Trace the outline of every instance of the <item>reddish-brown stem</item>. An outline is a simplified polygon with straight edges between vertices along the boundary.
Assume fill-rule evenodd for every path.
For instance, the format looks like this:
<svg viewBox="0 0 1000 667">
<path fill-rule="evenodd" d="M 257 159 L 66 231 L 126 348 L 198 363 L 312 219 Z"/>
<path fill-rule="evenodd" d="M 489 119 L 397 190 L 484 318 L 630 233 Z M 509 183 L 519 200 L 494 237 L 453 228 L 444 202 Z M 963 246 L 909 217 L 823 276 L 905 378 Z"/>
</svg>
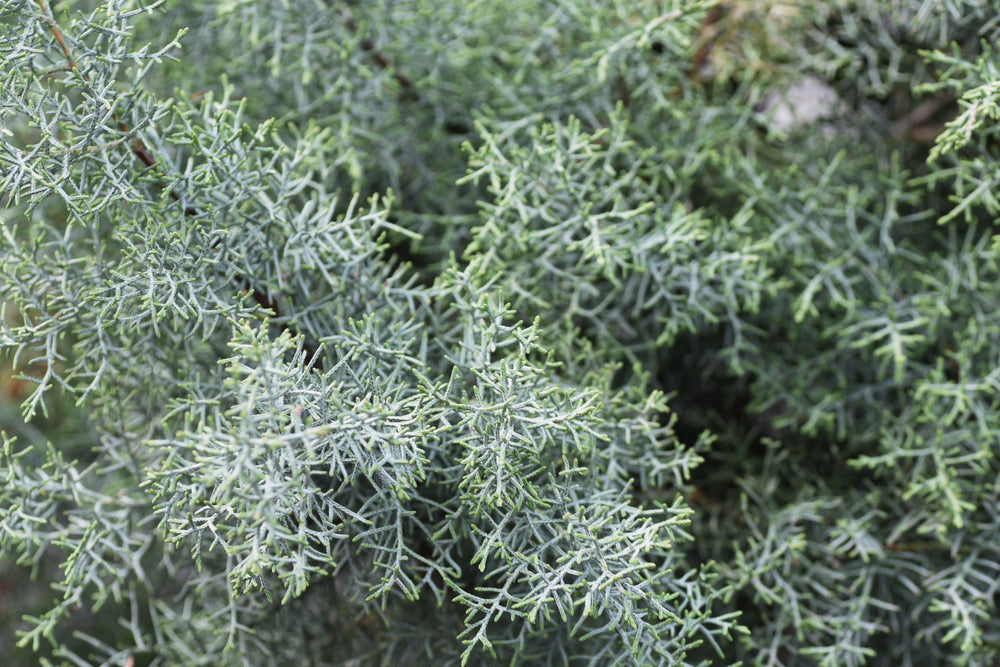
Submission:
<svg viewBox="0 0 1000 667">
<path fill-rule="evenodd" d="M 924 102 L 893 123 L 891 130 L 892 135 L 897 139 L 907 139 L 919 143 L 932 143 L 945 128 L 944 124 L 939 122 L 933 122 L 934 118 L 953 105 L 956 99 L 952 93 L 945 93 Z"/>
<path fill-rule="evenodd" d="M 375 42 L 370 38 L 364 37 L 360 43 L 361 49 L 371 57 L 379 67 L 384 70 L 392 67 L 393 63 L 391 59 L 383 53 L 377 49 Z M 392 76 L 403 89 L 410 90 L 413 86 L 413 82 L 410 78 L 399 72 L 394 70 Z M 345 24 L 353 33 L 357 34 L 359 30 L 359 26 L 349 14 L 344 10 L 338 10 L 338 13 L 343 17 Z"/>
<path fill-rule="evenodd" d="M 66 60 L 68 70 L 77 72 L 83 81 L 89 84 L 91 79 L 80 70 L 46 0 L 36 0 L 36 3 L 42 11 L 52 35 L 62 52 Z M 148 167 L 155 167 L 156 161 L 140 139 L 134 138 L 130 145 L 132 151 L 143 164 Z M 119 129 L 126 134 L 130 131 L 128 125 L 123 122 L 118 122 Z M 178 200 L 176 193 L 171 192 L 171 198 Z"/>
<path fill-rule="evenodd" d="M 700 76 L 704 67 L 708 65 L 712 46 L 712 38 L 715 32 L 714 25 L 722 18 L 723 12 L 721 6 L 717 5 L 708 11 L 700 26 L 700 38 L 701 43 L 692 60 L 692 66 L 691 77 L 696 78 Z"/>
<path fill-rule="evenodd" d="M 36 0 L 36 3 L 42 11 L 48 23 L 53 36 L 63 53 L 67 61 L 68 69 L 79 71 L 75 61 L 68 47 L 49 7 L 45 0 Z M 89 82 L 89 78 L 85 74 L 80 73 L 84 80 Z"/>
<path fill-rule="evenodd" d="M 46 0 L 35 0 L 48 24 L 49 29 L 65 58 L 68 70 L 77 72 L 85 83 L 90 84 L 90 78 L 80 70 Z M 131 151 L 145 167 L 159 170 L 157 159 L 137 135 L 129 144 Z M 261 308 L 271 310 L 276 318 L 281 318 L 281 311 L 277 302 L 264 290 L 254 288 L 252 292 L 253 299 Z M 307 356 L 307 360 L 314 363 L 318 369 L 322 368 L 317 357 L 318 349 L 307 341 L 304 346 Z M 123 133 L 127 134 L 131 131 L 127 123 L 119 120 L 118 127 Z M 184 212 L 186 216 L 193 216 L 199 214 L 196 208 L 186 208 Z M 176 192 L 171 190 L 168 194 L 175 201 L 179 201 L 180 197 Z M 243 286 L 246 282 L 246 278 L 238 275 L 234 279 Z M 283 329 L 294 332 L 288 325 L 284 323 Z"/>
</svg>

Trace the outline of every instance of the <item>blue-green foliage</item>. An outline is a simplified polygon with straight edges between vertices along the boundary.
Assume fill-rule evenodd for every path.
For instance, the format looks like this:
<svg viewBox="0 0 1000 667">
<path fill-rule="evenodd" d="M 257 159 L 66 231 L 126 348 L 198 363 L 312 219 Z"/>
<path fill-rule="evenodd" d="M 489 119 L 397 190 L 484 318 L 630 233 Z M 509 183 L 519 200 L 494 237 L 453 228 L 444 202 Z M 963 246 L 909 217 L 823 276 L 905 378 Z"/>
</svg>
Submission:
<svg viewBox="0 0 1000 667">
<path fill-rule="evenodd" d="M 18 660 L 72 665 L 613 664 L 923 665 L 991 663 L 1000 651 L 996 599 L 1000 559 L 997 479 L 1000 245 L 995 239 L 999 103 L 996 2 L 560 1 L 460 2 L 65 2 L 1 2 L 0 45 L 6 75 L 1 92 L 0 348 L 31 388 L 8 381 L 24 420 L 5 416 L 0 484 L 0 578 L 30 572 L 53 593 L 17 608 Z M 800 89 L 826 101 L 819 114 L 801 108 Z"/>
</svg>

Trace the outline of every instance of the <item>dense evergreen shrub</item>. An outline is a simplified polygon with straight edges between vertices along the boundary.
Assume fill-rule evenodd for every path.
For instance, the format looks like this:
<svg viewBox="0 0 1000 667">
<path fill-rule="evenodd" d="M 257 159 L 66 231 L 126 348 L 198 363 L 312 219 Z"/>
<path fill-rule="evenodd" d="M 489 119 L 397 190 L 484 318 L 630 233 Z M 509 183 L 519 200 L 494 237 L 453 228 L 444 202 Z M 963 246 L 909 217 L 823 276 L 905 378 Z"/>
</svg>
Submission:
<svg viewBox="0 0 1000 667">
<path fill-rule="evenodd" d="M 0 274 L 5 399 L 0 467 L 0 651 L 11 664 L 120 665 L 548 664 L 989 665 L 999 658 L 1000 245 L 993 229 L 1000 209 L 1000 3 L 986 0 L 867 2 L 621 0 L 395 1 L 248 0 L 181 2 L 3 0 L 0 6 L 0 193 L 3 209 Z"/>
</svg>

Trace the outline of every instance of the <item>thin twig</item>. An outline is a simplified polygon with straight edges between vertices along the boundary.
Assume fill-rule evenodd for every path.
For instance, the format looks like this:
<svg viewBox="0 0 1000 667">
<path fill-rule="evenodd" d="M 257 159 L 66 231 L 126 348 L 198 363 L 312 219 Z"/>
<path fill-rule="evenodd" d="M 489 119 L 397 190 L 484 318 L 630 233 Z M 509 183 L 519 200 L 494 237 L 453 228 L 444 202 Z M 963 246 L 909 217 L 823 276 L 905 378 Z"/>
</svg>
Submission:
<svg viewBox="0 0 1000 667">
<path fill-rule="evenodd" d="M 67 70 L 76 72 L 87 85 L 91 83 L 89 76 L 80 70 L 46 0 L 35 0 L 37 4 L 43 13 L 53 37 L 60 48 L 67 62 Z M 136 136 L 130 144 L 131 150 L 146 167 L 156 166 L 156 161 L 140 139 Z M 126 123 L 119 121 L 118 126 L 121 131 L 127 134 L 131 131 Z M 179 199 L 175 192 L 170 192 L 171 197 L 175 200 Z"/>
<path fill-rule="evenodd" d="M 392 76 L 403 89 L 409 90 L 413 88 L 413 82 L 410 78 L 393 68 L 393 61 L 387 56 L 376 48 L 375 42 L 371 38 L 365 37 L 360 40 L 361 49 L 366 53 L 384 70 L 392 68 Z M 338 9 L 337 11 L 343 19 L 346 25 L 351 32 L 358 34 L 360 28 L 357 23 L 349 13 L 343 9 Z"/>
<path fill-rule="evenodd" d="M 957 98 L 953 94 L 947 93 L 933 98 L 922 103 L 892 124 L 891 133 L 895 139 L 908 139 L 920 143 L 932 143 L 944 129 L 944 123 L 927 123 L 943 110 L 953 104 Z"/>
<path fill-rule="evenodd" d="M 91 84 L 90 78 L 80 70 L 46 0 L 35 0 L 42 12 L 49 28 L 67 63 L 67 70 L 76 72 L 87 85 Z M 281 310 L 278 304 L 266 290 L 248 287 L 248 281 L 243 275 L 235 275 L 234 279 L 242 288 L 251 290 L 254 301 L 263 309 L 272 311 L 275 318 L 281 318 Z M 144 166 L 155 170 L 162 176 L 166 177 L 153 154 L 139 137 L 135 135 L 130 143 L 130 150 Z M 323 368 L 317 357 L 318 348 L 304 339 L 304 348 L 307 354 L 307 362 L 315 364 L 317 369 Z M 132 131 L 125 121 L 118 121 L 118 128 L 127 135 Z M 184 210 L 185 216 L 194 216 L 199 214 L 198 209 L 189 207 Z M 171 189 L 168 193 L 172 200 L 180 202 L 180 196 Z M 282 329 L 293 334 L 300 335 L 284 322 Z"/>
</svg>

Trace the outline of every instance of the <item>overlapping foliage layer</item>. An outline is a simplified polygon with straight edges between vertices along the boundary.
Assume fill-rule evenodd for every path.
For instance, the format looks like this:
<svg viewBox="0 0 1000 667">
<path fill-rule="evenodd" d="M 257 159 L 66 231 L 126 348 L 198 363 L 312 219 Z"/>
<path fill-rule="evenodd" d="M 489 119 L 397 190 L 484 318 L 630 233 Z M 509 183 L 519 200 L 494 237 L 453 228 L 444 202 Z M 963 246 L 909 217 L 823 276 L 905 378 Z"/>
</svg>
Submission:
<svg viewBox="0 0 1000 667">
<path fill-rule="evenodd" d="M 992 663 L 1000 652 L 999 541 L 1000 244 L 993 239 L 1000 179 L 1000 6 L 993 2 L 566 1 L 454 2 L 34 2 L 6 0 L 0 5 L 2 234 L 0 347 L 22 379 L 4 381 L 23 418 L 5 412 L 0 494 L 0 554 L 7 587 L 30 571 L 35 578 L 4 623 L 20 635 L 7 654 L 71 665 L 612 664 L 926 665 Z"/>
</svg>

